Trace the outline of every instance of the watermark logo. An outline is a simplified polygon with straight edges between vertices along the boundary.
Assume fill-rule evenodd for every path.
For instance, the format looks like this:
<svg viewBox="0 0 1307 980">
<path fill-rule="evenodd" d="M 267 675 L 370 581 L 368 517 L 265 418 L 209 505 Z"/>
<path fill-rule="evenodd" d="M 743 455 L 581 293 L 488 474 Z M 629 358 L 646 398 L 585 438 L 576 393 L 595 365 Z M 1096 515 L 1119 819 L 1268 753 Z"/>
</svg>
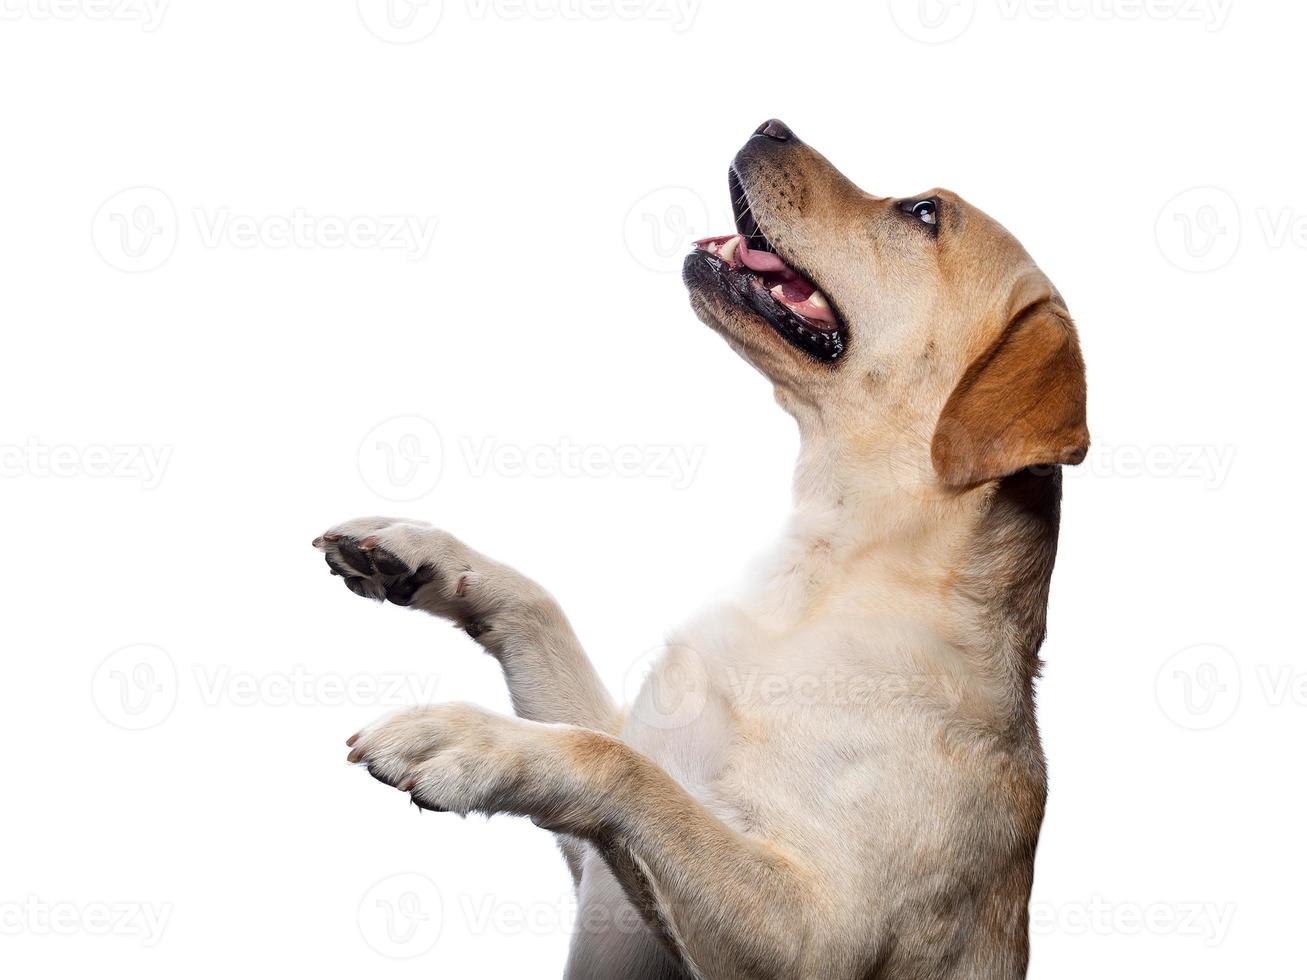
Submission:
<svg viewBox="0 0 1307 980">
<path fill-rule="evenodd" d="M 1266 703 L 1273 707 L 1291 706 L 1301 709 L 1307 708 L 1307 674 L 1295 665 L 1275 665 L 1263 664 L 1257 666 L 1256 675 L 1258 689 Z"/>
<path fill-rule="evenodd" d="M 319 673 L 299 664 L 289 671 L 256 674 L 236 671 L 224 665 L 196 667 L 194 677 L 202 704 L 207 707 L 228 705 L 239 708 L 258 707 L 337 707 L 346 705 L 358 707 L 402 707 L 435 702 L 440 680 L 436 674 L 416 675 L 393 673 L 344 675 L 333 673 Z"/>
<path fill-rule="evenodd" d="M 602 903 L 591 902 L 582 910 L 574 894 L 564 896 L 552 901 L 544 900 L 525 903 L 492 895 L 475 896 L 463 894 L 456 905 L 468 932 L 473 935 L 498 937 L 572 935 L 579 932 L 592 936 L 612 934 L 633 935 L 644 932 L 647 927 L 639 912 L 630 903 L 618 903 L 615 907 Z"/>
<path fill-rule="evenodd" d="M 158 647 L 142 644 L 124 648 L 107 657 L 97 668 L 92 678 L 92 697 L 101 715 L 113 725 L 128 730 L 143 730 L 161 726 L 170 716 L 183 695 L 196 697 L 203 708 L 335 708 L 340 707 L 397 708 L 438 701 L 439 674 L 371 673 L 345 674 L 317 671 L 299 664 L 286 671 L 251 672 L 235 670 L 228 664 L 194 665 L 189 675 L 178 671 L 170 655 Z"/>
<path fill-rule="evenodd" d="M 622 690 L 623 702 L 630 705 L 628 719 L 640 725 L 663 731 L 680 729 L 692 724 L 700 718 L 708 703 L 710 682 L 706 662 L 698 652 L 689 646 L 677 643 L 648 650 L 630 664 L 623 678 Z"/>
<path fill-rule="evenodd" d="M 993 10 L 1002 21 L 1013 22 L 1023 20 L 1040 23 L 1126 22 L 1150 21 L 1200 25 L 1208 32 L 1221 30 L 1226 24 L 1233 7 L 1233 0 L 996 0 Z M 891 17 L 900 31 L 913 40 L 929 44 L 940 44 L 955 40 L 968 31 L 977 13 L 976 0 L 889 0 Z"/>
<path fill-rule="evenodd" d="M 1080 466 L 1069 468 L 1068 477 L 1074 479 L 1098 479 L 1102 478 L 1178 480 L 1193 483 L 1208 491 L 1219 491 L 1228 480 L 1236 459 L 1237 447 L 1230 445 L 1204 444 L 1186 444 L 1118 445 L 1094 444 Z"/>
<path fill-rule="evenodd" d="M 1226 648 L 1210 643 L 1187 648 L 1170 657 L 1159 671 L 1156 681 L 1158 704 L 1167 718 L 1185 729 L 1199 731 L 1211 730 L 1226 723 L 1245 705 L 1253 702 L 1274 709 L 1307 709 L 1307 674 L 1298 663 L 1244 665 Z"/>
<path fill-rule="evenodd" d="M 443 0 L 357 0 L 358 15 L 365 26 L 375 37 L 385 42 L 395 44 L 408 44 L 420 41 L 431 35 L 439 25 L 443 16 Z"/>
<path fill-rule="evenodd" d="M 394 502 L 413 502 L 431 493 L 439 482 L 443 471 L 443 445 L 438 428 L 428 419 L 414 415 L 393 417 L 377 425 L 365 435 L 358 448 L 358 468 L 364 484 L 379 496 Z"/>
<path fill-rule="evenodd" d="M 671 25 L 674 32 L 681 33 L 691 28 L 697 17 L 700 0 L 466 0 L 467 12 L 471 19 L 480 21 L 492 16 L 502 20 L 531 20 L 542 21 L 559 20 L 568 22 L 614 20 L 626 22 L 663 22 Z"/>
<path fill-rule="evenodd" d="M 1217 187 L 1194 187 L 1177 195 L 1164 206 L 1156 221 L 1156 239 L 1162 255 L 1175 266 L 1185 271 L 1198 273 L 1215 271 L 1227 265 L 1239 250 L 1242 234 L 1242 221 L 1238 204 L 1229 192 Z"/>
<path fill-rule="evenodd" d="M 135 938 L 146 948 L 152 948 L 160 942 L 173 911 L 172 903 L 48 901 L 32 894 L 22 901 L 0 901 L 0 935 L 9 936 L 23 935 L 68 937 L 81 935 L 97 937 L 113 936 Z"/>
<path fill-rule="evenodd" d="M 91 690 L 93 700 L 101 715 L 114 726 L 131 731 L 141 731 L 155 727 L 167 719 L 175 706 L 178 694 L 178 676 L 175 663 L 167 652 L 155 645 L 137 644 L 117 650 L 102 661 L 93 676 Z"/>
<path fill-rule="evenodd" d="M 443 922 L 443 900 L 438 887 L 428 877 L 415 873 L 402 873 L 383 879 L 372 886 L 363 897 L 358 909 L 358 926 L 365 943 L 375 951 L 390 958 L 407 959 L 420 956 L 432 949 L 440 938 Z"/>
<path fill-rule="evenodd" d="M 1198 731 L 1215 729 L 1229 720 L 1239 707 L 1242 695 L 1240 664 L 1228 649 L 1214 644 L 1201 644 L 1189 647 L 1174 654 L 1161 666 L 1155 681 L 1155 692 L 1158 705 L 1167 718 L 1182 728 Z"/>
<path fill-rule="evenodd" d="M 624 219 L 623 236 L 628 251 L 643 267 L 658 273 L 678 272 L 692 243 L 710 235 L 710 212 L 702 196 L 688 187 L 671 186 L 655 190 L 645 195 L 632 206 Z"/>
<path fill-rule="evenodd" d="M 92 221 L 92 238 L 95 249 L 106 263 L 118 270 L 133 273 L 147 272 L 158 268 L 170 258 L 176 246 L 178 237 L 178 222 L 176 209 L 167 194 L 155 187 L 139 186 L 119 191 L 104 202 L 97 211 Z"/>
<path fill-rule="evenodd" d="M 1307 251 L 1307 215 L 1290 208 L 1281 208 L 1277 210 L 1261 207 L 1256 210 L 1257 225 L 1267 245 L 1275 250 L 1289 246 Z"/>
<path fill-rule="evenodd" d="M 605 21 L 667 23 L 676 34 L 689 30 L 696 21 L 701 0 L 466 0 L 459 6 L 463 16 L 471 22 L 484 22 L 492 19 L 507 22 L 529 21 L 594 22 Z M 428 38 L 441 23 L 444 11 L 442 0 L 358 0 L 357 5 L 361 21 L 372 34 L 383 41 L 396 44 L 411 44 Z"/>
<path fill-rule="evenodd" d="M 173 452 L 172 446 L 94 444 L 82 446 L 67 444 L 48 444 L 30 436 L 24 444 L 0 444 L 0 478 L 67 479 L 82 477 L 136 481 L 146 490 L 156 489 L 161 483 Z"/>
<path fill-rule="evenodd" d="M 1130 22 L 1144 20 L 1199 24 L 1208 32 L 1220 30 L 1226 25 L 1234 0 L 997 0 L 1000 16 L 1010 22 L 1024 16 L 1032 20 L 1047 22 L 1058 20 L 1075 23 L 1089 21 L 1123 21 Z"/>
<path fill-rule="evenodd" d="M 890 0 L 889 6 L 892 18 L 899 29 L 908 37 L 921 43 L 940 44 L 955 40 L 968 30 L 974 18 L 976 9 L 975 0 Z"/>
<path fill-rule="evenodd" d="M 1230 445 L 1196 443 L 1156 444 L 1109 444 L 1095 443 L 1079 465 L 1062 467 L 1066 480 L 1135 479 L 1181 481 L 1211 492 L 1220 491 L 1229 479 L 1236 461 L 1238 447 Z M 936 471 L 930 454 L 909 448 L 887 452 L 883 458 L 885 469 L 893 483 L 904 495 L 926 501 L 946 499 L 950 491 Z M 961 432 L 961 438 L 951 439 L 948 444 L 956 459 L 982 458 L 984 446 L 971 444 Z M 936 442 L 956 433 L 940 431 Z M 1052 471 L 1051 467 L 1034 471 L 1048 476 Z M 904 448 L 912 445 L 911 440 L 902 440 Z"/>
<path fill-rule="evenodd" d="M 397 253 L 414 262 L 427 258 L 436 237 L 439 218 L 407 214 L 337 214 L 316 212 L 299 206 L 284 212 L 258 215 L 241 212 L 228 206 L 192 208 L 193 235 L 203 249 L 335 250 L 348 249 Z M 111 267 L 127 272 L 151 272 L 166 263 L 174 254 L 185 227 L 169 195 L 156 187 L 134 187 L 118 192 L 101 205 L 92 222 L 92 238 L 95 249 Z"/>
<path fill-rule="evenodd" d="M 1221 945 L 1228 935 L 1235 911 L 1234 904 L 1209 902 L 1153 902 L 1109 901 L 1101 897 L 1095 897 L 1086 902 L 1032 902 L 1030 909 L 1031 932 L 1039 937 L 1057 934 L 1071 936 L 1129 936 L 1148 935 L 1197 939 L 1210 949 Z"/>
<path fill-rule="evenodd" d="M 352 249 L 402 252 L 408 260 L 417 261 L 426 257 L 434 241 L 438 223 L 438 218 L 409 215 L 365 215 L 343 216 L 314 214 L 303 208 L 293 208 L 289 214 L 260 216 L 236 213 L 229 206 L 211 210 L 196 208 L 194 216 L 200 241 L 205 248 L 214 249 L 227 246 L 242 250 L 265 248 L 274 250 L 291 249 Z"/>
<path fill-rule="evenodd" d="M 376 425 L 359 444 L 358 467 L 364 484 L 377 495 L 394 502 L 413 502 L 433 492 L 448 466 L 460 464 L 468 476 L 478 479 L 492 476 L 504 479 L 639 479 L 664 481 L 677 491 L 689 488 L 696 479 L 707 451 L 703 446 L 631 443 L 614 445 L 580 442 L 565 436 L 554 441 L 529 444 L 504 441 L 491 437 L 460 437 L 447 459 L 438 426 L 422 416 L 400 416 Z"/>
<path fill-rule="evenodd" d="M 62 22 L 83 21 L 139 24 L 144 33 L 152 33 L 161 26 L 170 0 L 0 0 L 0 20 L 10 21 L 29 20 L 35 22 L 57 21 Z"/>
<path fill-rule="evenodd" d="M 615 478 L 665 480 L 676 490 L 686 489 L 694 482 L 706 451 L 703 446 L 653 445 L 628 444 L 615 446 L 577 443 L 565 437 L 554 443 L 544 443 L 526 446 L 489 439 L 474 440 L 463 437 L 459 443 L 465 466 L 472 477 L 482 477 L 491 473 L 504 478 L 530 477 L 534 478 L 597 479 Z"/>
</svg>

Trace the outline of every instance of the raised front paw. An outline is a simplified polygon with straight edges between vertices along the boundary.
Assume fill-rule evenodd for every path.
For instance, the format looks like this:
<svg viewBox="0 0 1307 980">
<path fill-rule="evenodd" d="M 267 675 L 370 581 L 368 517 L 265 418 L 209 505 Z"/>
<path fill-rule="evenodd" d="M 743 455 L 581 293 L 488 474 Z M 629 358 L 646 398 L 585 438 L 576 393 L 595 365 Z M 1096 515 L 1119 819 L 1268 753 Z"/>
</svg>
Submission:
<svg viewBox="0 0 1307 980">
<path fill-rule="evenodd" d="M 420 605 L 437 614 L 460 620 L 469 612 L 465 599 L 469 579 L 473 574 L 468 549 L 450 535 L 423 522 L 379 517 L 353 520 L 336 526 L 313 541 L 314 546 L 325 553 L 326 561 L 333 574 L 342 577 L 347 587 L 358 595 L 403 606 Z"/>
<path fill-rule="evenodd" d="M 436 811 L 527 814 L 542 806 L 549 795 L 552 766 L 548 763 L 552 734 L 548 728 L 494 714 L 468 704 L 448 704 L 404 710 L 350 737 L 348 762 L 364 765 L 375 778 L 408 793 L 420 808 Z"/>
</svg>

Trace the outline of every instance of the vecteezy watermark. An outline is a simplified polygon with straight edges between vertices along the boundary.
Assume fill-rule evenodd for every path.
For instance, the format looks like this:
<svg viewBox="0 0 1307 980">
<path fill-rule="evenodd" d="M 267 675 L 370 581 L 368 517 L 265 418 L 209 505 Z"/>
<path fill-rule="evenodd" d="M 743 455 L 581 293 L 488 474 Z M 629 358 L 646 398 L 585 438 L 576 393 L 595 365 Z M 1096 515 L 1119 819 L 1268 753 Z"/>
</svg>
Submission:
<svg viewBox="0 0 1307 980">
<path fill-rule="evenodd" d="M 420 416 L 410 415 L 391 418 L 373 427 L 360 442 L 357 459 L 360 476 L 367 487 L 379 496 L 394 502 L 412 502 L 420 499 L 434 490 L 443 473 L 443 444 L 439 430 L 433 422 Z"/>
<path fill-rule="evenodd" d="M 1197 939 L 1209 948 L 1221 945 L 1227 938 L 1236 908 L 1232 903 L 1200 902 L 1116 902 L 1096 896 L 1087 901 L 1073 902 L 1032 902 L 1030 908 L 1031 932 L 1037 936 L 1061 935 L 1076 936 L 1127 936 L 1148 935 Z"/>
<path fill-rule="evenodd" d="M 196 666 L 194 676 L 201 703 L 208 708 L 226 705 L 237 707 L 332 707 L 343 706 L 396 708 L 435 702 L 440 679 L 435 674 L 417 675 L 393 673 L 343 675 L 317 672 L 299 665 L 286 672 L 255 673 L 234 671 L 227 665 Z"/>
<path fill-rule="evenodd" d="M 628 251 L 637 262 L 653 272 L 668 273 L 679 271 L 692 242 L 711 235 L 709 209 L 702 196 L 690 188 L 670 185 L 644 194 L 628 211 L 623 224 L 623 237 Z"/>
<path fill-rule="evenodd" d="M 966 693 L 966 684 L 957 676 L 941 670 L 936 672 L 865 671 L 831 668 L 820 671 L 766 671 L 728 666 L 722 677 L 733 694 L 733 702 L 764 709 L 787 709 L 829 706 L 838 707 L 870 707 L 913 699 L 928 699 L 936 704 L 961 705 Z"/>
<path fill-rule="evenodd" d="M 275 250 L 290 249 L 339 249 L 344 248 L 400 252 L 409 260 L 420 260 L 428 254 L 434 240 L 438 218 L 409 215 L 362 215 L 350 216 L 316 215 L 303 208 L 294 208 L 288 214 L 259 216 L 234 213 L 229 207 L 210 210 L 195 208 L 194 215 L 200 242 L 204 247 L 214 249 L 226 246 L 244 250 L 263 248 Z"/>
<path fill-rule="evenodd" d="M 439 678 L 438 674 L 371 673 L 343 674 L 317 671 L 299 664 L 285 671 L 239 671 L 226 664 L 196 664 L 187 676 L 180 673 L 173 658 L 160 647 L 141 643 L 115 651 L 99 665 L 92 679 L 92 698 L 100 714 L 111 724 L 133 732 L 156 727 L 168 719 L 184 693 L 195 696 L 204 708 L 330 708 L 339 707 L 396 708 L 438 701 Z"/>
<path fill-rule="evenodd" d="M 697 721 L 707 707 L 711 694 L 711 681 L 706 660 L 697 650 L 683 643 L 672 643 L 647 650 L 632 661 L 625 672 L 622 684 L 622 702 L 629 705 L 628 720 L 637 725 L 661 731 L 681 730 Z"/>
<path fill-rule="evenodd" d="M 357 0 L 358 14 L 365 27 L 380 40 L 396 44 L 408 44 L 422 40 L 434 32 L 443 17 L 443 0 Z"/>
<path fill-rule="evenodd" d="M 139 731 L 153 728 L 167 719 L 175 706 L 178 694 L 178 675 L 175 663 L 169 654 L 160 648 L 149 644 L 137 644 L 116 650 L 103 660 L 94 673 L 91 686 L 92 699 L 100 714 L 113 725 L 126 730 Z"/>
<path fill-rule="evenodd" d="M 256 215 L 240 212 L 228 206 L 192 208 L 195 240 L 204 249 L 332 250 L 349 249 L 398 253 L 411 262 L 422 260 L 429 254 L 439 225 L 437 217 L 400 214 L 363 214 L 343 215 L 315 212 L 303 207 L 293 207 L 282 213 Z M 184 227 L 171 197 L 158 187 L 136 186 L 115 193 L 102 204 L 93 217 L 91 235 L 94 248 L 107 264 L 122 271 L 138 273 L 156 270 L 174 256 Z"/>
<path fill-rule="evenodd" d="M 138 24 L 145 33 L 152 33 L 161 25 L 170 0 L 0 0 L 0 20 L 13 21 L 27 20 L 35 22 L 58 21 L 62 22 L 81 21 L 127 23 Z"/>
<path fill-rule="evenodd" d="M 1069 479 L 1109 478 L 1182 480 L 1199 484 L 1206 490 L 1218 490 L 1226 483 L 1235 462 L 1236 447 L 1229 445 L 1201 444 L 1108 445 L 1094 444 L 1080 466 L 1068 468 L 1066 472 Z"/>
<path fill-rule="evenodd" d="M 95 479 L 116 479 L 138 481 L 144 490 L 155 490 L 161 483 L 173 452 L 172 445 L 156 446 L 140 444 L 117 445 L 97 444 L 86 445 L 48 444 L 30 436 L 23 444 L 0 444 L 0 478 L 69 479 L 84 477 Z"/>
<path fill-rule="evenodd" d="M 402 873 L 385 878 L 369 888 L 360 902 L 357 915 L 358 926 L 364 941 L 375 951 L 390 958 L 405 959 L 420 956 L 429 951 L 439 939 L 443 924 L 443 900 L 439 889 L 432 880 L 418 873 Z"/>
<path fill-rule="evenodd" d="M 32 894 L 22 901 L 0 901 L 0 935 L 9 936 L 25 935 L 66 937 L 75 936 L 112 936 L 135 938 L 147 949 L 156 946 L 160 941 L 173 912 L 172 903 L 48 901 Z"/>
<path fill-rule="evenodd" d="M 575 896 L 571 894 L 552 900 L 521 902 L 495 895 L 474 896 L 465 894 L 458 900 L 458 910 L 470 934 L 480 936 L 538 936 L 571 935 L 579 932 L 594 936 L 606 934 L 633 935 L 644 932 L 648 927 L 634 905 L 622 902 L 615 907 L 602 903 L 591 903 L 582 911 Z"/>
<path fill-rule="evenodd" d="M 914 700 L 955 707 L 964 703 L 968 687 L 964 679 L 945 670 L 908 672 L 880 669 L 824 668 L 820 670 L 776 669 L 723 664 L 713 668 L 704 654 L 682 642 L 675 642 L 646 651 L 629 664 L 622 682 L 622 700 L 631 706 L 627 717 L 632 723 L 660 730 L 680 729 L 695 723 L 720 693 L 728 693 L 730 702 L 760 712 L 801 713 L 809 709 L 842 708 L 869 708 Z"/>
<path fill-rule="evenodd" d="M 1301 709 L 1307 709 L 1307 672 L 1297 665 L 1283 664 L 1278 665 L 1260 664 L 1255 669 L 1256 689 L 1267 704 L 1273 707 L 1291 706 Z"/>
<path fill-rule="evenodd" d="M 1238 708 L 1242 697 L 1242 679 L 1239 662 L 1228 649 L 1212 644 L 1200 644 L 1183 649 L 1167 659 L 1158 671 L 1155 681 L 1155 694 L 1157 702 L 1164 715 L 1178 726 L 1191 730 L 1210 730 L 1218 727 L 1230 719 Z"/>
<path fill-rule="evenodd" d="M 1251 208 L 1252 220 L 1230 192 L 1220 188 L 1207 186 L 1192 188 L 1177 195 L 1164 206 L 1157 219 L 1156 234 L 1159 250 L 1166 259 L 1182 270 L 1195 273 L 1213 272 L 1229 264 L 1244 245 L 1260 240 L 1261 247 L 1272 250 L 1292 248 L 1307 252 L 1307 213 L 1291 206 Z"/>
<path fill-rule="evenodd" d="M 1183 481 L 1197 485 L 1207 491 L 1219 491 L 1227 482 L 1235 464 L 1237 447 L 1230 445 L 1191 443 L 1165 444 L 1109 444 L 1095 443 L 1081 464 L 1063 468 L 1066 480 L 1137 479 Z M 883 456 L 884 471 L 903 494 L 922 500 L 942 500 L 951 493 L 935 468 L 930 454 L 911 448 Z M 969 452 L 978 455 L 987 447 L 972 446 Z"/>
<path fill-rule="evenodd" d="M 493 17 L 504 20 L 621 21 L 659 22 L 669 24 L 676 33 L 690 29 L 697 17 L 701 0 L 465 0 L 468 16 L 474 20 L 484 20 Z"/>
<path fill-rule="evenodd" d="M 1151 21 L 1199 24 L 1207 31 L 1218 31 L 1226 25 L 1235 0 L 989 0 L 983 9 L 987 12 L 993 11 L 1004 21 L 1027 20 L 1037 22 L 1120 22 Z M 934 44 L 944 43 L 960 38 L 971 26 L 977 14 L 977 0 L 889 0 L 890 13 L 895 24 L 904 34 L 918 42 Z"/>
<path fill-rule="evenodd" d="M 667 23 L 677 34 L 690 29 L 696 20 L 701 0 L 463 0 L 457 6 L 468 21 L 482 22 L 492 19 L 504 21 L 606 21 Z M 440 24 L 445 12 L 445 4 L 440 0 L 357 0 L 359 16 L 366 28 L 377 38 L 388 43 L 409 44 L 428 38 Z"/>
<path fill-rule="evenodd" d="M 1144 20 L 1198 24 L 1208 32 L 1218 31 L 1226 25 L 1235 0 L 995 0 L 1001 17 L 1006 20 L 1025 18 L 1040 21 L 1139 21 Z"/>
<path fill-rule="evenodd" d="M 461 438 L 459 444 L 468 473 L 475 478 L 492 474 L 502 477 L 564 478 L 573 479 L 637 478 L 668 481 L 674 489 L 683 490 L 692 484 L 702 463 L 705 450 L 703 446 L 651 445 L 629 444 L 614 446 L 578 443 L 565 437 L 554 443 L 525 446 L 486 439 Z"/>
<path fill-rule="evenodd" d="M 976 0 L 889 0 L 889 8 L 893 21 L 903 33 L 917 42 L 936 44 L 949 42 L 959 37 L 970 27 L 976 13 Z"/>
<path fill-rule="evenodd" d="M 1156 234 L 1159 249 L 1165 258 L 1180 269 L 1191 272 L 1212 272 L 1230 264 L 1245 243 L 1259 239 L 1263 247 L 1273 250 L 1293 248 L 1307 252 L 1307 212 L 1288 206 L 1273 208 L 1262 206 L 1252 208 L 1252 221 L 1231 192 L 1219 188 L 1206 186 L 1192 188 L 1177 195 L 1164 206 L 1157 219 Z"/>
<path fill-rule="evenodd" d="M 1211 644 L 1203 644 L 1184 649 L 1168 658 L 1159 670 L 1156 680 L 1157 701 L 1165 716 L 1180 727 L 1191 730 L 1211 730 L 1228 722 L 1244 704 L 1257 703 L 1272 708 L 1307 709 L 1307 672 L 1300 664 L 1282 663 L 1261 663 L 1245 666 L 1226 648 Z"/>
<path fill-rule="evenodd" d="M 1162 255 L 1176 267 L 1188 272 L 1212 272 L 1227 265 L 1239 250 L 1242 234 L 1242 220 L 1238 204 L 1230 193 L 1220 188 L 1206 186 L 1191 188 L 1173 197 L 1162 209 L 1157 219 L 1155 229 L 1157 243 Z"/>
<path fill-rule="evenodd" d="M 177 212 L 169 196 L 158 188 L 140 186 L 124 189 L 111 196 L 98 209 L 92 221 L 92 239 L 95 249 L 108 264 L 120 271 L 138 273 L 156 270 L 170 258 L 177 244 L 178 232 Z"/>
<path fill-rule="evenodd" d="M 675 490 L 687 489 L 696 479 L 706 451 L 702 446 L 632 443 L 615 445 L 579 442 L 564 436 L 553 442 L 523 444 L 486 437 L 464 437 L 458 439 L 457 454 L 452 455 L 469 477 L 595 479 L 623 478 L 667 481 Z M 433 492 L 447 465 L 442 437 L 436 424 L 423 416 L 409 415 L 388 419 L 369 430 L 358 446 L 358 468 L 364 484 L 379 496 L 394 502 L 413 502 Z"/>
</svg>

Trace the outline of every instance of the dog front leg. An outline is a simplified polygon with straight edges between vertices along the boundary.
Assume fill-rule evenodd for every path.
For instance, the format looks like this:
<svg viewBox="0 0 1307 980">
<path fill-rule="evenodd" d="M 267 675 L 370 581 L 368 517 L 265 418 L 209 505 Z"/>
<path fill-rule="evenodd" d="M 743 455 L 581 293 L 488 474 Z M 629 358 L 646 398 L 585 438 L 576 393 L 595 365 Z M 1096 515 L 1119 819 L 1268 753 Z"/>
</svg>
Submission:
<svg viewBox="0 0 1307 980">
<path fill-rule="evenodd" d="M 314 541 L 315 546 L 326 553 L 327 563 L 355 594 L 407 606 L 456 622 L 501 664 L 516 713 L 524 719 L 547 723 L 564 723 L 605 732 L 615 732 L 619 725 L 618 713 L 558 603 L 538 584 L 507 566 L 479 554 L 453 536 L 426 523 L 385 518 L 363 518 L 338 525 Z"/>
<path fill-rule="evenodd" d="M 703 807 L 660 767 L 615 737 L 569 726 L 535 724 L 501 717 L 464 704 L 414 709 L 382 721 L 351 739 L 351 761 L 365 763 L 375 776 L 412 794 L 415 802 L 429 809 L 525 815 L 547 829 L 590 842 L 605 860 L 636 907 L 693 976 L 715 980 L 801 979 L 811 977 L 821 957 L 813 938 L 823 909 L 811 880 L 792 859 L 768 844 L 735 831 Z"/>
<path fill-rule="evenodd" d="M 690 795 L 665 771 L 618 740 L 583 734 L 571 750 L 575 765 L 587 774 L 585 783 L 595 795 L 593 805 L 602 816 L 594 825 L 582 823 L 571 832 L 592 842 L 630 899 L 656 933 L 696 980 L 802 980 L 823 975 L 814 971 L 812 916 L 820 914 L 813 887 L 795 860 L 778 849 L 729 827 Z"/>
</svg>

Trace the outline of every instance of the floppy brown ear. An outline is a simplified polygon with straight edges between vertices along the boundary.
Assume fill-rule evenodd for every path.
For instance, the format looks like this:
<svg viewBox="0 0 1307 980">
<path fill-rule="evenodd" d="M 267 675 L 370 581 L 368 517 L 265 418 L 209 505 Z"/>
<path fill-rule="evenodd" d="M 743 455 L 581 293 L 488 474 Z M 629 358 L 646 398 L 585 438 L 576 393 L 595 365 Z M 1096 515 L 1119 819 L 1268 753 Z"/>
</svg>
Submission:
<svg viewBox="0 0 1307 980">
<path fill-rule="evenodd" d="M 945 405 L 932 440 L 932 460 L 939 476 L 949 486 L 966 487 L 997 479 L 1032 466 L 1080 463 L 1088 453 L 1089 437 L 1086 421 L 1086 386 L 1084 365 L 1074 327 L 1065 311 L 1047 299 L 1024 308 L 1012 320 L 997 342 L 970 366 Z"/>
</svg>

